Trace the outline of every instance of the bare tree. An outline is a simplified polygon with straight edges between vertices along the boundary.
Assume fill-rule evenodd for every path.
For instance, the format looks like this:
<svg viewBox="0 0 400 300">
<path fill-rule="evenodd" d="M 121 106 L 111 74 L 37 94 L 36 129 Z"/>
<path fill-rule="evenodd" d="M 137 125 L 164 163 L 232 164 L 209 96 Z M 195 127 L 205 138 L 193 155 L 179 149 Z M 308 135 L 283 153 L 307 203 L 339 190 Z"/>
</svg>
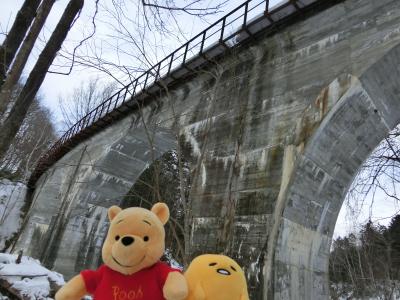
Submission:
<svg viewBox="0 0 400 300">
<path fill-rule="evenodd" d="M 37 16 L 35 18 L 27 36 L 22 44 L 20 49 L 2 87 L 0 87 L 0 116 L 4 116 L 4 114 L 11 99 L 11 95 L 13 88 L 17 85 L 30 54 L 37 38 L 40 32 L 55 1 L 56 0 L 43 0 L 43 1 L 38 10 Z"/>
<path fill-rule="evenodd" d="M 8 70 L 10 65 L 13 60 L 18 49 L 21 43 L 24 38 L 27 31 L 33 19 L 35 18 L 36 12 L 41 0 L 25 0 L 23 4 L 16 17 L 12 27 L 6 37 L 3 43 L 0 47 L 0 87 L 2 86 L 6 73 Z"/>
<path fill-rule="evenodd" d="M 218 5 L 211 6 L 204 0 L 183 1 L 179 0 L 151 0 L 147 1 L 125 0 L 115 0 L 108 2 L 100 3 L 96 0 L 96 5 L 102 8 L 97 9 L 92 19 L 92 31 L 79 45 L 72 50 L 63 49 L 59 56 L 65 59 L 53 66 L 65 69 L 66 61 L 69 61 L 67 71 L 62 74 L 70 74 L 73 67 L 90 68 L 103 72 L 109 77 L 123 85 L 140 73 L 148 69 L 161 59 L 172 51 L 175 45 L 169 48 L 164 44 L 167 37 L 179 43 L 187 40 L 183 24 L 188 23 L 180 21 L 185 15 L 195 18 L 205 18 L 211 15 L 218 13 L 227 1 L 220 0 Z"/>
<path fill-rule="evenodd" d="M 64 128 L 66 130 L 73 126 L 77 122 L 100 104 L 109 98 L 116 90 L 116 84 L 112 83 L 103 84 L 99 78 L 93 78 L 86 82 L 82 82 L 80 86 L 74 89 L 72 93 L 68 96 L 59 98 L 59 103 L 63 118 Z"/>
<path fill-rule="evenodd" d="M 0 169 L 2 173 L 25 182 L 29 176 L 37 162 L 43 152 L 47 150 L 51 143 L 55 141 L 56 137 L 55 131 L 51 121 L 51 115 L 48 109 L 39 104 L 39 100 L 36 96 L 26 116 L 9 149 L 4 157 L 0 162 Z M 21 84 L 16 88 L 22 89 Z M 19 93 L 18 92 L 13 94 L 15 95 Z"/>
<path fill-rule="evenodd" d="M 359 213 L 367 199 L 371 198 L 370 217 L 372 213 L 372 206 L 375 201 L 383 201 L 385 198 L 389 200 L 394 201 L 400 204 L 400 197 L 398 193 L 398 189 L 400 181 L 400 127 L 397 127 L 381 142 L 362 166 L 355 179 L 350 189 L 346 199 L 347 206 L 353 215 Z M 394 216 L 399 212 L 393 212 Z"/>
<path fill-rule="evenodd" d="M 70 0 L 59 22 L 42 52 L 39 57 L 24 86 L 14 104 L 7 118 L 1 126 L 0 135 L 0 158 L 4 156 L 8 149 L 14 137 L 18 131 L 35 96 L 42 83 L 47 72 L 70 29 L 77 15 L 83 7 L 83 0 Z"/>
</svg>

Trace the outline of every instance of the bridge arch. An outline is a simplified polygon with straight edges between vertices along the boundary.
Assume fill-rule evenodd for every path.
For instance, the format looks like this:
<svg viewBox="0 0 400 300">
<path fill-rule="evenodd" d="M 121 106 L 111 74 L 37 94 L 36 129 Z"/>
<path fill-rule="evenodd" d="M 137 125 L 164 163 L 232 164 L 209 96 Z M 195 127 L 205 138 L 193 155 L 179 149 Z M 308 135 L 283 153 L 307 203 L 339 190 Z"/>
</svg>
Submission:
<svg viewBox="0 0 400 300">
<path fill-rule="evenodd" d="M 87 141 L 56 164 L 52 171 L 41 178 L 34 195 L 31 209 L 27 217 L 28 221 L 18 242 L 17 247 L 25 250 L 26 254 L 39 258 L 48 267 L 65 270 L 64 275 L 68 277 L 74 275 L 77 270 L 88 268 L 96 268 L 101 258 L 101 246 L 107 230 L 107 209 L 112 205 L 121 205 L 123 199 L 139 177 L 153 162 L 169 151 L 176 149 L 177 142 L 176 137 L 172 130 L 150 123 L 145 125 L 140 122 L 135 122 L 135 117 L 121 121 L 129 124 L 128 129 L 120 132 L 120 127 L 111 127 L 94 139 Z"/>
<path fill-rule="evenodd" d="M 363 73 L 358 79 L 353 77 L 347 90 L 329 111 L 304 147 L 300 149 L 288 149 L 291 154 L 290 179 L 282 201 L 282 218 L 279 224 L 279 233 L 274 244 L 275 250 L 273 279 L 274 299 L 329 299 L 329 286 L 328 277 L 330 244 L 338 215 L 347 192 L 358 170 L 371 153 L 386 136 L 393 129 L 400 123 L 400 95 L 399 91 L 400 75 L 400 46 L 396 46 Z"/>
</svg>

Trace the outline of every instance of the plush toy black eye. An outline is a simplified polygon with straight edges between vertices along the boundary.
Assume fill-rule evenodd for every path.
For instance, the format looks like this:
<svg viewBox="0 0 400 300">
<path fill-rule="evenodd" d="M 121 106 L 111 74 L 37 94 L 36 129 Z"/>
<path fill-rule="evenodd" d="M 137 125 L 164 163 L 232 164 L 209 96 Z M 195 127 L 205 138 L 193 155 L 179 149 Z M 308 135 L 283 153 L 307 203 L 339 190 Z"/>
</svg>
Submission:
<svg viewBox="0 0 400 300">
<path fill-rule="evenodd" d="M 231 265 L 231 269 L 236 272 L 237 270 L 232 266 Z"/>
<path fill-rule="evenodd" d="M 146 236 L 142 239 L 146 242 L 149 241 L 149 237 L 147 236 Z"/>
<path fill-rule="evenodd" d="M 218 264 L 214 262 L 212 263 L 210 263 L 209 266 L 214 266 Z"/>
<path fill-rule="evenodd" d="M 121 238 L 120 237 L 118 234 L 115 238 L 116 242 L 117 241 Z"/>
</svg>

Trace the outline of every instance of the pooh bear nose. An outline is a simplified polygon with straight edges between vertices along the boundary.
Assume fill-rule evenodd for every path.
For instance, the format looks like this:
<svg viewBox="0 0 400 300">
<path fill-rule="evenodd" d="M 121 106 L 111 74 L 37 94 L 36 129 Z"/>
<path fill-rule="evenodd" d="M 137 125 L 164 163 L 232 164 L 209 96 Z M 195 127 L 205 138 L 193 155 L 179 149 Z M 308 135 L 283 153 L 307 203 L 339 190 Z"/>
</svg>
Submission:
<svg viewBox="0 0 400 300">
<path fill-rule="evenodd" d="M 131 245 L 134 241 L 134 238 L 132 237 L 127 236 L 129 237 L 123 237 L 121 241 L 122 241 L 123 245 L 127 246 Z"/>
</svg>

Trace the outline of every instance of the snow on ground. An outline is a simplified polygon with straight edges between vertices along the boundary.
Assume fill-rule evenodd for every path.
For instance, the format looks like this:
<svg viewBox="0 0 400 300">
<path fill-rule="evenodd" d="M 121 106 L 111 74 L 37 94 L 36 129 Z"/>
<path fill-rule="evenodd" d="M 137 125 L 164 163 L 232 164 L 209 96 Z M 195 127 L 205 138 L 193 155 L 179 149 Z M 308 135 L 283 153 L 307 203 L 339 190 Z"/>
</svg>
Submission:
<svg viewBox="0 0 400 300">
<path fill-rule="evenodd" d="M 170 249 L 166 249 L 165 253 L 164 251 L 164 256 L 166 260 L 170 265 L 172 267 L 178 269 L 182 271 L 184 266 L 177 261 L 176 261 L 172 254 L 171 250 Z"/>
<path fill-rule="evenodd" d="M 7 290 L 18 294 L 23 300 L 52 299 L 48 297 L 57 290 L 61 286 L 65 284 L 63 277 L 61 274 L 51 271 L 42 266 L 39 261 L 29 257 L 23 256 L 20 264 L 15 263 L 17 255 L 15 255 L 0 253 L 0 285 L 3 287 L 7 286 Z M 0 294 L 0 299 L 4 299 L 1 296 Z"/>
<path fill-rule="evenodd" d="M 22 222 L 21 213 L 21 209 L 24 204 L 25 197 L 26 193 L 26 186 L 22 183 L 18 182 L 14 182 L 7 179 L 0 179 L 0 249 L 4 249 L 5 241 L 11 237 L 15 233 L 16 233 Z"/>
<path fill-rule="evenodd" d="M 400 281 L 389 280 L 387 281 L 383 281 L 377 282 L 372 285 L 366 286 L 363 292 L 364 296 L 356 296 L 352 285 L 347 283 L 332 283 L 331 287 L 330 300 L 346 300 L 350 299 L 355 300 L 383 300 L 381 299 L 390 300 L 396 300 L 400 299 Z"/>
</svg>

